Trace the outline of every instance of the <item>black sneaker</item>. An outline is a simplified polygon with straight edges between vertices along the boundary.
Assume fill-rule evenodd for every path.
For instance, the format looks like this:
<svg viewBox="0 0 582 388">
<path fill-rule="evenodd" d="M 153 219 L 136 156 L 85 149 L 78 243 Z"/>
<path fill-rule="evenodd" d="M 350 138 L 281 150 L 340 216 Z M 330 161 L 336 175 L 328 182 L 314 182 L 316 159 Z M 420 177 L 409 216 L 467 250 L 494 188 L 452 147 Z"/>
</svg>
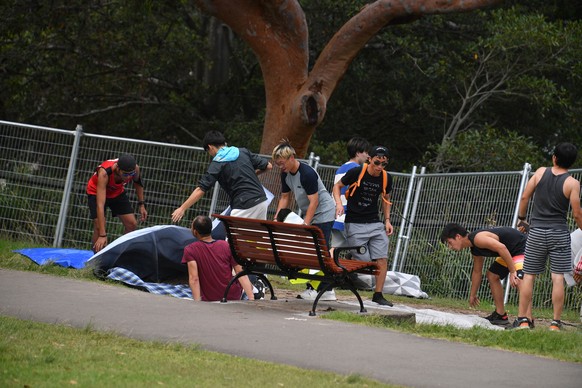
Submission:
<svg viewBox="0 0 582 388">
<path fill-rule="evenodd" d="M 549 328 L 550 331 L 561 331 L 563 326 L 561 320 L 553 320 L 550 325 Z"/>
<path fill-rule="evenodd" d="M 377 292 L 379 293 L 374 293 L 372 300 L 374 302 L 380 305 L 383 305 L 391 307 L 393 306 L 393 303 L 392 303 L 384 298 L 382 294 L 383 293 Z"/>
<path fill-rule="evenodd" d="M 505 325 L 509 324 L 509 322 L 508 317 L 506 313 L 500 314 L 499 315 L 496 311 L 495 311 L 488 316 L 484 318 L 491 322 L 491 324 L 496 325 Z"/>
<path fill-rule="evenodd" d="M 528 330 L 532 329 L 532 322 L 526 317 L 518 317 L 513 323 L 512 325 L 507 327 L 506 329 L 510 329 L 521 330 L 525 329 Z"/>
</svg>

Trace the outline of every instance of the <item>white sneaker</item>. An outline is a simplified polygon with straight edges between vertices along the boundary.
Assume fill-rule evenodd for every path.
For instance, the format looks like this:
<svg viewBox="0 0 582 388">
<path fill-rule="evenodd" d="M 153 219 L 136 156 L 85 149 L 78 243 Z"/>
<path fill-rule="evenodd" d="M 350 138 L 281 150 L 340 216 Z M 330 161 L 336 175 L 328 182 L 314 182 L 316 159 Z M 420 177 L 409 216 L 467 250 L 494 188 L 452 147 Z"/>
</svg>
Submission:
<svg viewBox="0 0 582 388">
<path fill-rule="evenodd" d="M 335 301 L 337 300 L 336 295 L 334 290 L 332 289 L 331 291 L 327 291 L 321 295 L 320 301 Z"/>
<path fill-rule="evenodd" d="M 315 300 L 316 297 L 318 293 L 314 289 L 310 288 L 309 288 L 301 292 L 297 297 L 298 299 L 311 300 Z"/>
<path fill-rule="evenodd" d="M 318 293 L 316 290 L 312 289 L 306 289 L 296 298 L 300 299 L 309 300 L 313 300 L 317 297 Z M 331 290 L 324 293 L 323 294 L 319 300 L 322 301 L 336 301 L 337 299 L 334 290 Z"/>
</svg>

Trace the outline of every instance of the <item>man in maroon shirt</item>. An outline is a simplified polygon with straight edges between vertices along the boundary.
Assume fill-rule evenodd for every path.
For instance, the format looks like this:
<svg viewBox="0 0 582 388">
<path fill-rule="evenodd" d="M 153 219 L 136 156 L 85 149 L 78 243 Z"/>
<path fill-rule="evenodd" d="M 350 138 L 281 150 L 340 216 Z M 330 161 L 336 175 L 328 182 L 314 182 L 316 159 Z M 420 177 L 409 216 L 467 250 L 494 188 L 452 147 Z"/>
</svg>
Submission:
<svg viewBox="0 0 582 388">
<path fill-rule="evenodd" d="M 233 276 L 233 269 L 238 274 L 243 268 L 234 260 L 228 243 L 223 240 L 214 240 L 211 235 L 212 227 L 212 220 L 206 216 L 197 216 L 192 223 L 192 233 L 199 240 L 185 247 L 182 262 L 188 265 L 189 283 L 194 301 L 217 301 L 221 300 L 228 284 Z M 248 276 L 243 276 L 238 279 L 239 283 L 234 283 L 229 290 L 227 300 L 241 300 L 243 289 L 249 299 L 254 300 L 253 288 Z"/>
</svg>

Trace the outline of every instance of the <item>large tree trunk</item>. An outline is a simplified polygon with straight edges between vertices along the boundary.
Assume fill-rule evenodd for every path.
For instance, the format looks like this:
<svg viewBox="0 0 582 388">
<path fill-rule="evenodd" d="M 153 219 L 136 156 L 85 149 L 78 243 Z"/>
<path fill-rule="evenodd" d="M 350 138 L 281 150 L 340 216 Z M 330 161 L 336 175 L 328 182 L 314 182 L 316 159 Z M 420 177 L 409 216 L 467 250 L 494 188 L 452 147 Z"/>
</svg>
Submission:
<svg viewBox="0 0 582 388">
<path fill-rule="evenodd" d="M 266 113 L 260 153 L 270 154 L 274 146 L 283 138 L 288 138 L 300 157 L 305 156 L 312 135 L 325 116 L 327 103 L 351 62 L 368 41 L 384 27 L 390 24 L 410 22 L 426 15 L 469 11 L 494 5 L 502 0 L 379 0 L 365 6 L 336 33 L 321 53 L 312 70 L 308 73 L 308 33 L 305 15 L 297 0 L 196 0 L 197 5 L 204 11 L 226 23 L 245 41 L 251 46 L 259 61 L 264 78 L 266 97 Z"/>
</svg>

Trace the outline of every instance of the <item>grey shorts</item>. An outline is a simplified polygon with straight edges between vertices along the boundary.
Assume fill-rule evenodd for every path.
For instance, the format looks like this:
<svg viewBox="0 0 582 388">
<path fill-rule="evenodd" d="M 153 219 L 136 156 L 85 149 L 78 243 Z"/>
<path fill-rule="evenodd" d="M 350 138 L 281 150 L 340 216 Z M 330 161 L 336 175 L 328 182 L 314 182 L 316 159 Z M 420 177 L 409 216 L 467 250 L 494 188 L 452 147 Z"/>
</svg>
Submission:
<svg viewBox="0 0 582 388">
<path fill-rule="evenodd" d="M 364 245 L 367 249 L 366 253 L 360 254 L 356 252 L 352 252 L 354 258 L 363 261 L 371 261 L 381 259 L 387 259 L 388 255 L 388 239 L 384 224 L 380 222 L 374 223 L 345 223 L 345 230 L 347 238 L 347 242 L 349 246 L 357 246 Z"/>
<path fill-rule="evenodd" d="M 347 240 L 345 232 L 345 230 L 332 229 L 331 234 L 331 246 L 334 247 L 347 246 Z"/>
<path fill-rule="evenodd" d="M 232 216 L 246 218 L 259 219 L 266 220 L 267 214 L 268 204 L 266 200 L 250 208 L 246 209 L 232 209 L 230 215 Z"/>
<path fill-rule="evenodd" d="M 523 271 L 527 274 L 540 274 L 545 271 L 547 259 L 549 256 L 550 264 L 550 269 L 552 273 L 561 274 L 567 273 L 572 271 L 571 247 L 571 237 L 568 230 L 557 230 L 537 228 L 531 228 L 528 234 L 525 251 L 525 257 Z"/>
</svg>

